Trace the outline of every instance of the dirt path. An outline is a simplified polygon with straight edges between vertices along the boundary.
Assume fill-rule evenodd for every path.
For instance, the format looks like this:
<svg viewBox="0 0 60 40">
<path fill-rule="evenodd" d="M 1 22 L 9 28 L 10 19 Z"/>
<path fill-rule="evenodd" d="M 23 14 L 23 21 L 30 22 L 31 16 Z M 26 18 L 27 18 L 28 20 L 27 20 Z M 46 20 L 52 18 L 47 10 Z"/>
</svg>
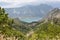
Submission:
<svg viewBox="0 0 60 40">
<path fill-rule="evenodd" d="M 26 34 L 27 37 L 33 34 L 34 32 L 32 29 L 30 32 Z"/>
</svg>

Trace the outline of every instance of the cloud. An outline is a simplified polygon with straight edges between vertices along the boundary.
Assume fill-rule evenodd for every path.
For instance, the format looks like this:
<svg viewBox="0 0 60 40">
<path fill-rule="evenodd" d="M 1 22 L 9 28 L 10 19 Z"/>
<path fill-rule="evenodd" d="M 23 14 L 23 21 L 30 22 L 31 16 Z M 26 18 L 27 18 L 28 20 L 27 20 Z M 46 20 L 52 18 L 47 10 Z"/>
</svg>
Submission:
<svg viewBox="0 0 60 40">
<path fill-rule="evenodd" d="M 60 0 L 0 0 L 0 6 L 1 6 L 5 8 L 11 7 L 15 7 L 22 6 L 26 4 L 36 4 L 41 3 L 52 2 L 60 1 Z"/>
<path fill-rule="evenodd" d="M 19 4 L 31 2 L 36 2 L 38 0 L 0 0 L 0 2 L 2 2 L 13 3 Z"/>
<path fill-rule="evenodd" d="M 25 4 L 33 2 L 37 2 L 37 0 L 0 0 L 0 6 L 5 7 L 6 6 L 7 7 L 17 7 L 15 6 Z M 4 4 L 5 6 L 3 6 Z M 3 5 L 2 6 L 2 4 L 3 4 Z M 7 3 L 7 6 L 6 5 Z M 9 4 L 9 5 L 8 6 L 8 4 Z"/>
<path fill-rule="evenodd" d="M 53 2 L 59 1 L 60 1 L 60 0 L 44 0 L 50 2 L 51 2 L 55 1 Z"/>
</svg>

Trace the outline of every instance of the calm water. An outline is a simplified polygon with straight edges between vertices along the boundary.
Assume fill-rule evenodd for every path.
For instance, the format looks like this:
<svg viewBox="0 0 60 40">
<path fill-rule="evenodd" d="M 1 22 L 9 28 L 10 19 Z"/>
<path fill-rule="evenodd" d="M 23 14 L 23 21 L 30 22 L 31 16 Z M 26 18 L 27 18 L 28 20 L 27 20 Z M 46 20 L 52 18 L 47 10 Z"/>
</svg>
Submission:
<svg viewBox="0 0 60 40">
<path fill-rule="evenodd" d="M 19 20 L 24 21 L 30 23 L 30 22 L 37 21 L 43 18 L 22 18 Z"/>
</svg>

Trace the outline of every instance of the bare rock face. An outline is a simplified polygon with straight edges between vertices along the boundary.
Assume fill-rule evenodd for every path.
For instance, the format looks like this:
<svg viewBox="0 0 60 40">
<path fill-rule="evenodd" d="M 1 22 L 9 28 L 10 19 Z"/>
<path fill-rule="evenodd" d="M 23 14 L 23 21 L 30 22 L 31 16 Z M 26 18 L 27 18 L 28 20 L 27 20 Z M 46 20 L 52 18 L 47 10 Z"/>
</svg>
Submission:
<svg viewBox="0 0 60 40">
<path fill-rule="evenodd" d="M 52 23 L 55 22 L 53 23 L 58 23 L 59 25 L 60 19 L 60 9 L 56 8 L 52 10 L 48 13 L 48 14 L 45 19 L 46 22 L 51 21 Z"/>
<path fill-rule="evenodd" d="M 59 19 L 60 17 L 60 9 L 56 8 L 52 10 L 51 10 L 46 17 L 48 20 L 52 20 L 56 18 L 57 19 Z"/>
<path fill-rule="evenodd" d="M 56 8 L 55 8 L 53 13 L 51 15 L 52 18 L 60 18 L 60 9 Z"/>
</svg>

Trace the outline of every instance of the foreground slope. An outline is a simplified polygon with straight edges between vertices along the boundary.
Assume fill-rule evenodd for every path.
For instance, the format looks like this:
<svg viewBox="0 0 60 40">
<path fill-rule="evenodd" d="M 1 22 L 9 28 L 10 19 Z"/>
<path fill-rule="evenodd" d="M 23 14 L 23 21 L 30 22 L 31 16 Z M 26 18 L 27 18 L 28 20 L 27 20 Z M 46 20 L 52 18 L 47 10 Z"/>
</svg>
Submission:
<svg viewBox="0 0 60 40">
<path fill-rule="evenodd" d="M 11 24 L 13 24 L 13 19 L 9 18 L 7 13 L 5 12 L 4 8 L 2 8 L 0 7 L 0 37 L 1 39 L 0 40 L 4 40 L 5 39 L 5 40 L 10 40 L 11 39 L 11 40 L 13 40 L 13 37 L 16 37 L 14 39 L 20 39 L 23 40 L 25 36 L 24 35 L 22 32 L 19 31 L 12 27 Z M 1 37 L 1 35 L 5 35 Z M 8 36 L 10 39 L 8 39 Z M 12 37 L 12 39 L 10 37 Z"/>
<path fill-rule="evenodd" d="M 29 40 L 36 40 L 34 39 L 39 40 L 60 40 L 60 9 L 56 8 L 51 11 L 49 13 L 45 19 L 44 22 L 40 23 L 42 24 L 37 25 L 37 27 L 34 32 L 34 33 L 30 35 Z"/>
</svg>

